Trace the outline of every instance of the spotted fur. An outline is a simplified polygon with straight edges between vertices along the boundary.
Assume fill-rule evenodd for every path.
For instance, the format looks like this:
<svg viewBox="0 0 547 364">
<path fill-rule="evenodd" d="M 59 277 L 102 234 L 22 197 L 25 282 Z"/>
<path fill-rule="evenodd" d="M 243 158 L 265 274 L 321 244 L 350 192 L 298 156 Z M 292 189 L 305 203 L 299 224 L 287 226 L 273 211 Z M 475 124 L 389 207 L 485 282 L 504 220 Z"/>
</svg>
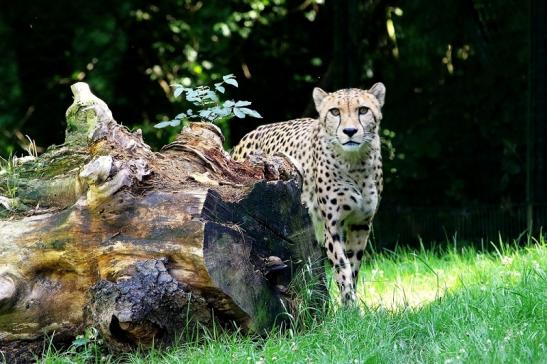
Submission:
<svg viewBox="0 0 547 364">
<path fill-rule="evenodd" d="M 330 94 L 318 88 L 314 89 L 313 98 L 319 115 L 318 119 L 305 118 L 261 126 L 246 135 L 234 149 L 233 156 L 237 161 L 257 152 L 268 154 L 281 153 L 288 156 L 299 168 L 303 175 L 302 201 L 308 209 L 312 218 L 317 240 L 326 248 L 327 255 L 334 268 L 343 303 L 355 302 L 355 290 L 360 265 L 370 232 L 372 220 L 379 206 L 383 185 L 379 130 L 386 89 L 382 83 L 377 83 L 368 90 L 354 89 L 343 89 Z"/>
</svg>

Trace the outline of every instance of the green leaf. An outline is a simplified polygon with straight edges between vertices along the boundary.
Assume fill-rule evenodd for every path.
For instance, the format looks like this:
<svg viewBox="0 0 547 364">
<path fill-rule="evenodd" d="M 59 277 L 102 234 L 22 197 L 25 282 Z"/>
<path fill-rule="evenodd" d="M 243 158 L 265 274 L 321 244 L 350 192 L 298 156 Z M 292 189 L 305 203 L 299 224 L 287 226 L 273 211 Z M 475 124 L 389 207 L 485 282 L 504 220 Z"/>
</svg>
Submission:
<svg viewBox="0 0 547 364">
<path fill-rule="evenodd" d="M 154 125 L 154 128 L 166 128 L 164 127 L 170 126 L 170 121 L 165 121 L 158 123 Z"/>
<path fill-rule="evenodd" d="M 211 121 L 215 119 L 215 115 L 211 110 L 207 109 L 203 110 L 202 109 L 199 113 L 199 115 L 203 118 Z"/>
<path fill-rule="evenodd" d="M 257 118 L 262 118 L 262 117 L 257 111 L 247 108 L 243 107 L 238 109 L 242 111 L 242 112 L 252 117 Z"/>
<path fill-rule="evenodd" d="M 175 87 L 174 95 L 175 97 L 179 97 L 182 93 L 184 90 L 184 88 L 182 87 L 177 87 L 176 89 Z"/>
<path fill-rule="evenodd" d="M 251 102 L 247 101 L 238 101 L 235 103 L 235 107 L 247 106 L 251 105 Z"/>
<path fill-rule="evenodd" d="M 217 114 L 222 117 L 226 117 L 230 115 L 232 112 L 231 108 L 223 107 L 221 108 L 219 108 L 219 110 Z"/>
<path fill-rule="evenodd" d="M 186 94 L 186 99 L 187 101 L 195 103 L 195 102 L 199 102 L 200 100 L 199 92 L 192 89 L 190 89 Z"/>
<path fill-rule="evenodd" d="M 218 101 L 218 98 L 215 92 L 209 90 L 206 95 L 209 99 L 215 102 Z"/>
<path fill-rule="evenodd" d="M 179 125 L 181 121 L 179 120 L 168 120 L 170 121 L 165 121 L 158 123 L 153 126 L 156 128 L 164 128 L 168 126 L 177 126 Z"/>
<path fill-rule="evenodd" d="M 223 84 L 221 83 L 215 83 L 215 89 L 220 92 L 224 94 L 225 92 L 225 87 L 221 85 Z"/>
<path fill-rule="evenodd" d="M 89 343 L 90 340 L 80 335 L 74 341 L 73 339 L 72 345 L 77 348 L 85 345 Z"/>
<path fill-rule="evenodd" d="M 235 107 L 234 106 L 233 111 L 234 115 L 239 118 L 245 118 L 245 113 L 243 112 L 239 109 Z"/>
<path fill-rule="evenodd" d="M 230 115 L 232 113 L 231 108 L 216 106 L 214 107 L 209 109 L 213 114 L 214 112 L 214 119 L 218 119 L 220 117 L 226 117 Z"/>
<path fill-rule="evenodd" d="M 228 78 L 230 79 L 224 79 L 225 83 L 229 84 L 235 87 L 238 87 L 238 84 L 236 80 L 232 78 Z"/>
</svg>

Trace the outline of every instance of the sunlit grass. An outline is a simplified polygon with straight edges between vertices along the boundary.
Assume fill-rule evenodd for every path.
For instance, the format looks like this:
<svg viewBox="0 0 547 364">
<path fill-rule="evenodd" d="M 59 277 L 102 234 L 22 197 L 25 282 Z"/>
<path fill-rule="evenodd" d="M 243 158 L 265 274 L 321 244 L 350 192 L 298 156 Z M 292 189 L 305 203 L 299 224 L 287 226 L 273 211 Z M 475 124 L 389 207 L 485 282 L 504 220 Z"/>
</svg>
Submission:
<svg viewBox="0 0 547 364">
<path fill-rule="evenodd" d="M 408 308 L 418 308 L 459 289 L 479 285 L 480 289 L 485 289 L 488 283 L 498 283 L 501 275 L 505 281 L 514 281 L 521 276 L 522 260 L 530 254 L 530 250 L 545 246 L 545 241 L 530 240 L 530 244 L 533 248 L 519 248 L 500 242 L 491 245 L 492 253 L 479 252 L 470 246 L 426 249 L 412 250 L 404 248 L 389 252 L 371 254 L 361 268 L 357 290 L 360 307 L 365 309 L 385 309 L 396 312 Z M 335 288 L 335 282 L 332 272 L 328 269 L 331 299 L 335 302 L 339 302 L 339 293 Z M 545 259 L 544 253 L 531 263 L 536 267 L 540 267 L 540 259 Z"/>
<path fill-rule="evenodd" d="M 515 249 L 504 245 L 502 250 L 497 250 L 492 254 L 477 253 L 474 248 L 453 248 L 442 250 L 400 251 L 389 254 L 382 254 L 372 258 L 371 262 L 364 267 L 360 278 L 358 295 L 367 307 L 379 307 L 395 310 L 408 307 L 419 307 L 429 303 L 451 292 L 455 292 L 464 288 L 473 288 L 486 289 L 486 284 L 516 283 L 521 274 L 523 260 L 530 255 L 530 249 Z M 539 267 L 540 259 L 545 257 L 538 256 L 536 260 L 532 260 L 533 266 Z"/>
<path fill-rule="evenodd" d="M 483 253 L 471 248 L 458 248 L 411 251 L 401 250 L 373 255 L 362 269 L 358 294 L 362 307 L 360 311 L 337 308 L 326 312 L 323 321 L 307 325 L 304 330 L 274 332 L 263 338 L 250 337 L 240 334 L 216 332 L 204 332 L 200 338 L 167 349 L 128 354 L 122 357 L 106 357 L 105 361 L 120 361 L 134 363 L 358 363 L 535 363 L 546 363 L 547 327 L 547 250 L 545 241 L 534 241 L 524 249 L 498 244 L 492 253 Z M 49 363 L 82 362 L 80 354 L 49 354 L 42 359 Z"/>
</svg>

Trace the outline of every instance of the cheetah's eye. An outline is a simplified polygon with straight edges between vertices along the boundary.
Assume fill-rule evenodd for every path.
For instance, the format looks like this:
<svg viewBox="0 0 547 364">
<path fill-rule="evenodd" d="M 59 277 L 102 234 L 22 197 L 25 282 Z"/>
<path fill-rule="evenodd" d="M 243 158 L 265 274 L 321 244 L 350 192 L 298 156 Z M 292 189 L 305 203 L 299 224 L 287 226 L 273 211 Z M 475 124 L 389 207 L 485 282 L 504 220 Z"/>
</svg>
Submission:
<svg viewBox="0 0 547 364">
<path fill-rule="evenodd" d="M 368 112 L 369 108 L 365 107 L 360 107 L 359 110 L 359 114 L 366 114 Z"/>
<path fill-rule="evenodd" d="M 339 116 L 340 114 L 340 110 L 337 108 L 333 108 L 328 111 L 334 116 Z"/>
</svg>

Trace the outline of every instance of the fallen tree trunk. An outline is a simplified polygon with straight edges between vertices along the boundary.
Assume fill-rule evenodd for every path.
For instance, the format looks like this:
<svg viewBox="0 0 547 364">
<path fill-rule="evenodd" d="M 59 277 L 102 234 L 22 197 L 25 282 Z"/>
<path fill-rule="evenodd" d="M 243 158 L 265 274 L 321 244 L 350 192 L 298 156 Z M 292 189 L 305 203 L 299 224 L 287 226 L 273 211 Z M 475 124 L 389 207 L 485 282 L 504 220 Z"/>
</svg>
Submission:
<svg viewBox="0 0 547 364">
<path fill-rule="evenodd" d="M 310 271 L 321 282 L 324 274 L 319 249 L 314 245 L 308 215 L 299 200 L 298 176 L 290 162 L 280 157 L 241 164 L 231 160 L 222 148 L 223 138 L 219 128 L 207 123 L 194 123 L 184 128 L 175 141 L 156 154 L 143 142 L 140 131 L 132 133 L 115 122 L 106 104 L 92 94 L 86 84 L 79 83 L 72 86 L 75 100 L 67 112 L 67 132 L 65 144 L 51 148 L 41 156 L 14 160 L 0 175 L 0 304 L 0 351 L 12 356 L 32 342 L 39 343 L 44 334 L 55 333 L 55 337 L 69 339 L 89 326 L 95 327 L 111 347 L 123 349 L 167 340 L 193 323 L 209 326 L 216 324 L 228 326 L 235 322 L 240 328 L 260 333 L 296 314 L 293 309 L 302 298 L 298 295 L 302 282 L 295 278 Z"/>
</svg>

